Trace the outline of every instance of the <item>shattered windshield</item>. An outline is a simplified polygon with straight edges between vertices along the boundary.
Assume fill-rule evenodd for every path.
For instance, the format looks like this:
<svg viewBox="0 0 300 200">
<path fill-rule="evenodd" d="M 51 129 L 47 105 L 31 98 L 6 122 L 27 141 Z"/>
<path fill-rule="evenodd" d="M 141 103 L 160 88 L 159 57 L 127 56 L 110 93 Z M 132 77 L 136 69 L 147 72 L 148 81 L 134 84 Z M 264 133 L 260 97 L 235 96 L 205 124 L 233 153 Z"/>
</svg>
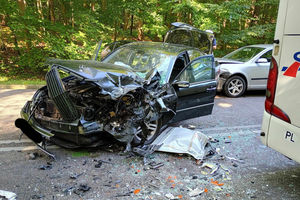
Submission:
<svg viewBox="0 0 300 200">
<path fill-rule="evenodd" d="M 164 51 L 151 48 L 137 48 L 130 46 L 125 47 L 121 48 L 116 51 L 103 60 L 104 63 L 109 63 L 126 67 L 132 69 L 132 71 L 136 72 L 140 77 L 145 78 L 146 74 L 152 69 L 156 67 L 161 77 L 161 83 L 166 83 L 167 72 L 171 62 L 175 60 L 176 56 L 172 55 L 168 55 L 167 52 L 162 52 Z"/>
<path fill-rule="evenodd" d="M 264 50 L 264 48 L 256 47 L 246 47 L 237 50 L 223 57 L 224 59 L 235 60 L 243 62 L 247 62 L 263 50 Z"/>
</svg>

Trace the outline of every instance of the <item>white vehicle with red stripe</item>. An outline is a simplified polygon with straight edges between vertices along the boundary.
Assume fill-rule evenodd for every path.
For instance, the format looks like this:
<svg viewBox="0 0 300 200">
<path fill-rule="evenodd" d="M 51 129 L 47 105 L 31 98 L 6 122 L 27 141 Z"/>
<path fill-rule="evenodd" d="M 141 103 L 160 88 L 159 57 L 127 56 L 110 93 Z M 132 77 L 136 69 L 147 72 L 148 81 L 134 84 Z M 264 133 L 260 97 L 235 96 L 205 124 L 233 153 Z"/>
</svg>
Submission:
<svg viewBox="0 0 300 200">
<path fill-rule="evenodd" d="M 300 163 L 300 79 L 300 31 L 299 20 L 300 0 L 281 0 L 280 2 L 277 22 L 273 49 L 272 62 L 270 68 L 267 86 L 267 90 L 262 127 L 261 138 L 264 144 L 274 149 L 288 157 Z"/>
</svg>

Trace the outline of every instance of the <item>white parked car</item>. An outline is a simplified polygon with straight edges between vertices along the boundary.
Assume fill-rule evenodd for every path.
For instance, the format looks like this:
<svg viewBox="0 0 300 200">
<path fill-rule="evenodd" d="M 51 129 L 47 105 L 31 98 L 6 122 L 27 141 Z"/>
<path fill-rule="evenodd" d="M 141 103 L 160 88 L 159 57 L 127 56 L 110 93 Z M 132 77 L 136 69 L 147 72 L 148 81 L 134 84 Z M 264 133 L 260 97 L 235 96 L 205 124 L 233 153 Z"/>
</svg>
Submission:
<svg viewBox="0 0 300 200">
<path fill-rule="evenodd" d="M 217 58 L 218 65 L 216 68 L 218 83 L 217 91 L 223 91 L 226 96 L 233 97 L 238 97 L 242 95 L 247 90 L 265 90 L 266 88 L 270 64 L 272 53 L 272 44 L 259 44 L 257 45 L 251 45 L 240 48 L 232 52 L 221 58 Z"/>
</svg>

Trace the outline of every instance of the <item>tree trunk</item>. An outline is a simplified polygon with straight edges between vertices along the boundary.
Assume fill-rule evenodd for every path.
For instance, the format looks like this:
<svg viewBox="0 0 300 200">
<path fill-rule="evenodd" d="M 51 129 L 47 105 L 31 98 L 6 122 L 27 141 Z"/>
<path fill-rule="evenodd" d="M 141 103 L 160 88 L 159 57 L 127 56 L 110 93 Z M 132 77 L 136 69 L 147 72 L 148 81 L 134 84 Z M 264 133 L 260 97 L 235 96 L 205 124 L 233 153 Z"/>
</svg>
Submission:
<svg viewBox="0 0 300 200">
<path fill-rule="evenodd" d="M 105 0 L 101 0 L 102 9 L 104 12 L 107 8 L 107 1 Z"/>
<path fill-rule="evenodd" d="M 74 14 L 74 8 L 73 3 L 74 2 L 70 1 L 71 13 L 71 24 L 73 28 L 75 27 L 75 23 Z"/>
<path fill-rule="evenodd" d="M 130 30 L 130 35 L 133 36 L 133 24 L 134 20 L 134 16 L 132 13 L 131 17 L 131 21 Z"/>
<path fill-rule="evenodd" d="M 91 9 L 94 13 L 95 11 L 95 2 L 93 0 L 91 3 Z"/>
<path fill-rule="evenodd" d="M 26 3 L 26 0 L 18 0 L 19 9 L 22 16 L 23 15 L 25 14 Z"/>
<path fill-rule="evenodd" d="M 42 11 L 42 5 L 41 0 L 37 0 L 36 2 L 37 10 L 41 19 L 44 19 Z"/>
<path fill-rule="evenodd" d="M 142 28 L 143 22 L 140 18 L 138 21 L 138 29 L 137 27 L 138 31 L 138 40 L 143 40 L 143 32 Z"/>
<path fill-rule="evenodd" d="M 52 0 L 48 0 L 49 14 L 49 20 L 53 23 L 55 23 L 55 19 L 54 6 L 54 1 Z"/>
<path fill-rule="evenodd" d="M 113 40 L 115 43 L 117 36 L 117 21 L 115 19 L 114 25 L 114 29 Z"/>
</svg>

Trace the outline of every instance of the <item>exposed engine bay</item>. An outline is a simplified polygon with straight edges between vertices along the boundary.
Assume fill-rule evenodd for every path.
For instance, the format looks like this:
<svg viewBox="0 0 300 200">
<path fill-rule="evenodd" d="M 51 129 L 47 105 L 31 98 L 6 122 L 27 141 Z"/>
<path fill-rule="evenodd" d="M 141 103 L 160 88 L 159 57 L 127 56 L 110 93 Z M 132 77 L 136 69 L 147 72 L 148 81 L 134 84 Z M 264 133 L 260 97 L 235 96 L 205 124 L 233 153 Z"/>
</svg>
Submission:
<svg viewBox="0 0 300 200">
<path fill-rule="evenodd" d="M 95 133 L 100 134 L 104 131 L 109 133 L 117 140 L 128 144 L 132 142 L 143 144 L 153 132 L 158 131 L 150 128 L 152 123 L 161 120 L 163 112 L 170 112 L 170 119 L 174 116 L 174 112 L 176 101 L 176 94 L 173 88 L 167 84 L 162 87 L 159 83 L 160 77 L 158 72 L 153 70 L 146 81 L 137 76 L 117 75 L 110 73 L 106 73 L 104 77 L 96 81 L 90 81 L 83 77 L 72 75 L 62 79 L 60 78 L 59 69 L 69 73 L 69 71 L 54 65 L 50 71 L 46 75 L 47 86 L 37 91 L 30 106 L 30 114 L 42 127 L 50 130 L 62 139 L 66 140 L 70 137 L 95 135 Z M 80 145 L 85 144 L 81 141 L 71 139 L 69 140 Z"/>
</svg>

